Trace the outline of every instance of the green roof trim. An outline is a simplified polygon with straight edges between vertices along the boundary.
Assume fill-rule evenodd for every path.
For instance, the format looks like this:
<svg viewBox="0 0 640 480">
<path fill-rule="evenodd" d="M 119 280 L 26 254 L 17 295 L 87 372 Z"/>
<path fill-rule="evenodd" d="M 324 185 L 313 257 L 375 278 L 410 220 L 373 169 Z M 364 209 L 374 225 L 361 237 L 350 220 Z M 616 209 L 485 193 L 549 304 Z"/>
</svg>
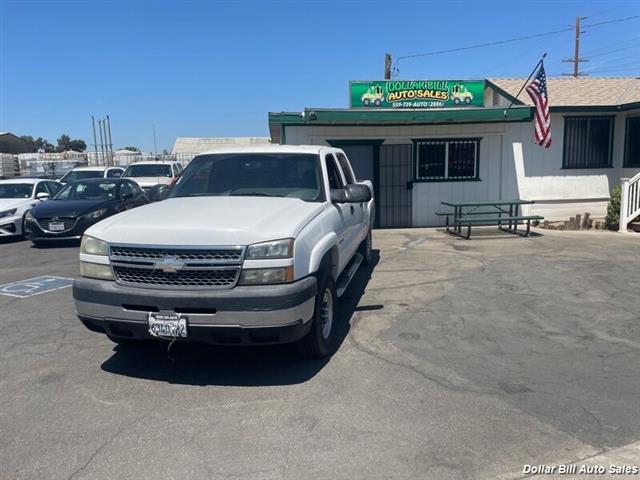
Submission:
<svg viewBox="0 0 640 480">
<path fill-rule="evenodd" d="M 280 112 L 269 112 L 269 124 L 294 125 L 391 125 L 424 124 L 469 123 L 530 121 L 532 117 L 532 108 L 528 106 L 513 106 L 505 117 L 505 107 L 493 108 L 472 108 L 428 109 L 412 110 L 408 109 L 396 110 L 368 109 L 305 109 L 304 113 Z"/>
</svg>

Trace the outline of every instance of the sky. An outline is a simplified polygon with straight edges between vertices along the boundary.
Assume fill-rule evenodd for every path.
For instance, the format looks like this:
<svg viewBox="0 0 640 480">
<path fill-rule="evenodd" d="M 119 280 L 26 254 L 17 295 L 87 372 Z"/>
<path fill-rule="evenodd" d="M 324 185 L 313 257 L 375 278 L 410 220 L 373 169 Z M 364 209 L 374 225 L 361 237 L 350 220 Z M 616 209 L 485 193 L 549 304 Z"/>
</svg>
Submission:
<svg viewBox="0 0 640 480">
<path fill-rule="evenodd" d="M 42 0 L 0 0 L 0 131 L 46 138 L 53 144 L 63 132 L 92 144 L 91 116 L 111 118 L 114 149 L 130 145 L 149 151 L 154 151 L 153 128 L 155 124 L 158 152 L 172 147 L 175 137 L 268 136 L 268 111 L 300 111 L 306 108 L 348 108 L 348 80 L 382 79 L 385 52 L 397 59 L 396 79 L 478 79 L 496 77 L 527 77 L 543 53 L 548 53 L 545 64 L 549 77 L 571 71 L 571 65 L 561 61 L 573 55 L 574 35 L 570 29 L 577 15 L 584 17 L 580 56 L 590 59 L 580 67 L 593 76 L 640 76 L 640 18 L 597 26 L 587 25 L 640 15 L 640 1 L 412 1 L 390 0 L 262 1 Z M 538 38 L 443 54 L 401 59 L 405 56 L 499 41 L 565 29 L 570 30 Z"/>
</svg>

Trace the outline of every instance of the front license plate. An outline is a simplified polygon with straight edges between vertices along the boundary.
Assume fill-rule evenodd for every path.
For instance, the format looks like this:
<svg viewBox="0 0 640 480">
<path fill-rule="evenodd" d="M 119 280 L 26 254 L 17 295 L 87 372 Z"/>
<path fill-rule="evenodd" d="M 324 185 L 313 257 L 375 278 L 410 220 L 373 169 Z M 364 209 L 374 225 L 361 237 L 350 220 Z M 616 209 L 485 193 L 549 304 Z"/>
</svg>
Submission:
<svg viewBox="0 0 640 480">
<path fill-rule="evenodd" d="M 65 227 L 64 228 L 64 223 L 56 222 L 54 223 L 49 223 L 49 230 L 52 231 L 64 231 Z"/>
<path fill-rule="evenodd" d="M 148 315 L 149 333 L 154 336 L 159 337 L 173 338 L 176 337 L 187 337 L 187 318 L 177 314 L 169 314 L 149 313 Z"/>
</svg>

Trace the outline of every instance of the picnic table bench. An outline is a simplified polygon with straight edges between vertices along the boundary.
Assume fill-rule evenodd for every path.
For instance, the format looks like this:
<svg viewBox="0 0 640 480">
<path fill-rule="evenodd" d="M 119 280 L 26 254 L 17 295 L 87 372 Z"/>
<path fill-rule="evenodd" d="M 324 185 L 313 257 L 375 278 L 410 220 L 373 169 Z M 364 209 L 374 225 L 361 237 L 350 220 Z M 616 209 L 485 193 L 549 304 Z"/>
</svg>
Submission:
<svg viewBox="0 0 640 480">
<path fill-rule="evenodd" d="M 526 230 L 523 236 L 528 236 L 530 232 L 531 221 L 541 220 L 545 218 L 538 215 L 520 215 L 520 206 L 536 203 L 533 200 L 509 199 L 506 200 L 469 201 L 461 202 L 440 202 L 444 205 L 453 208 L 453 212 L 436 212 L 436 216 L 446 216 L 446 231 L 463 237 L 469 240 L 472 226 L 482 226 L 497 225 L 501 231 L 517 234 L 518 222 L 526 223 Z M 467 227 L 467 234 L 462 236 L 462 226 Z M 452 222 L 449 221 L 452 216 Z"/>
</svg>

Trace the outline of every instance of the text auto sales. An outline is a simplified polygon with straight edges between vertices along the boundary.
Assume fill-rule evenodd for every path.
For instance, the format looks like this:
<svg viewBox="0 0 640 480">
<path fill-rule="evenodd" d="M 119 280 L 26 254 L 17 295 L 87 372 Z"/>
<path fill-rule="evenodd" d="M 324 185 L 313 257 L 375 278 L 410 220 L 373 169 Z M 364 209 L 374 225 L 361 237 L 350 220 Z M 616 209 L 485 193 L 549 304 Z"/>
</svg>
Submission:
<svg viewBox="0 0 640 480">
<path fill-rule="evenodd" d="M 392 102 L 404 100 L 425 99 L 430 99 L 444 101 L 449 99 L 448 81 L 389 81 L 386 86 L 388 92 L 387 101 Z"/>
</svg>

